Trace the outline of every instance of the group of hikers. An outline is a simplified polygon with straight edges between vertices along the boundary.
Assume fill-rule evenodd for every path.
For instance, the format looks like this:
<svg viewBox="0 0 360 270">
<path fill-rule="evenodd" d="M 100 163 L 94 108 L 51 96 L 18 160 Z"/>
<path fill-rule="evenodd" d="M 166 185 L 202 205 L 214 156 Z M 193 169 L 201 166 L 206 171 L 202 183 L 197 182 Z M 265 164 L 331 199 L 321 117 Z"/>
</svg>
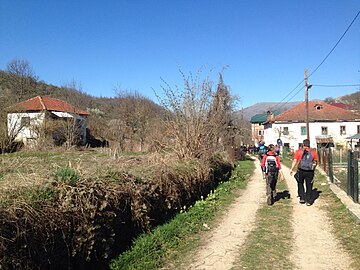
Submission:
<svg viewBox="0 0 360 270">
<path fill-rule="evenodd" d="M 302 147 L 295 152 L 290 171 L 291 176 L 296 167 L 296 172 L 294 176 L 297 182 L 299 202 L 308 206 L 312 205 L 312 197 L 311 199 L 313 185 L 314 173 L 317 163 L 317 152 L 310 149 L 310 141 L 306 139 L 302 142 Z M 277 147 L 270 143 L 266 148 L 265 144 L 262 144 L 263 147 L 259 147 L 266 150 L 259 151 L 259 158 L 261 162 L 261 166 L 266 182 L 267 205 L 271 205 L 275 202 L 276 196 L 276 186 L 279 175 L 280 175 L 280 180 L 284 180 L 285 178 L 281 168 L 280 157 L 279 159 L 280 150 L 277 151 Z M 305 188 L 303 187 L 305 182 Z"/>
</svg>

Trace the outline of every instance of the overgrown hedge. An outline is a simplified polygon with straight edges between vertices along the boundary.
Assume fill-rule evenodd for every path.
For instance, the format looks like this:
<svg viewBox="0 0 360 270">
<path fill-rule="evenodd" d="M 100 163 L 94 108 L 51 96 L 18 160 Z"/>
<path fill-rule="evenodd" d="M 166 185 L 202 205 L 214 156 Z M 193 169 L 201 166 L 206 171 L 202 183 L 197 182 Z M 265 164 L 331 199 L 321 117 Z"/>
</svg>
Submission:
<svg viewBox="0 0 360 270">
<path fill-rule="evenodd" d="M 192 161 L 180 166 L 161 166 L 147 179 L 133 175 L 123 171 L 110 172 L 106 175 L 84 179 L 80 178 L 70 182 L 60 180 L 56 178 L 47 186 L 42 187 L 32 190 L 33 194 L 27 202 L 11 204 L 0 208 L 0 269 L 101 269 L 106 265 L 106 261 L 129 247 L 133 238 L 140 233 L 168 220 L 181 210 L 182 206 L 188 206 L 217 186 L 219 182 L 225 180 L 230 176 L 232 165 L 220 158 L 214 158 L 209 161 Z"/>
</svg>

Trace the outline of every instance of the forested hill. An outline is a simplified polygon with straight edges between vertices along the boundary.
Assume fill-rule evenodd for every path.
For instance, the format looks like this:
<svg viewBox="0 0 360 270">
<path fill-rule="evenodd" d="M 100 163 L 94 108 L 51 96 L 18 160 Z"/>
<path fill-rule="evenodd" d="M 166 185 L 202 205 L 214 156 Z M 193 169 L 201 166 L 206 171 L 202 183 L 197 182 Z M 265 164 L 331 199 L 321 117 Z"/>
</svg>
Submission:
<svg viewBox="0 0 360 270">
<path fill-rule="evenodd" d="M 0 70 L 0 102 L 1 108 L 5 108 L 18 102 L 40 95 L 46 95 L 63 100 L 75 106 L 85 110 L 96 111 L 100 111 L 107 118 L 113 118 L 114 114 L 114 110 L 120 100 L 127 96 L 133 95 L 140 99 L 147 99 L 135 93 L 127 93 L 123 95 L 119 94 L 118 96 L 113 98 L 97 97 L 92 96 L 82 91 L 80 86 L 76 82 L 72 82 L 66 85 L 59 87 L 28 77 L 24 78 L 20 76 L 13 75 Z M 154 107 L 158 106 L 153 101 L 147 100 L 149 103 L 153 103 Z"/>
</svg>

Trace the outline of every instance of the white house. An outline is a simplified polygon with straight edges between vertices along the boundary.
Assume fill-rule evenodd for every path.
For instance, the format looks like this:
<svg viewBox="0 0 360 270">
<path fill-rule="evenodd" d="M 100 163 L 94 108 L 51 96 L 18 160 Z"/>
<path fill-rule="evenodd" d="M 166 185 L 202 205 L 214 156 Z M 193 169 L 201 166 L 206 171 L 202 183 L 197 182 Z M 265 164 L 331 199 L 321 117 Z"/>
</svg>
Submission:
<svg viewBox="0 0 360 270">
<path fill-rule="evenodd" d="M 38 96 L 19 103 L 6 109 L 8 113 L 7 115 L 8 134 L 14 141 L 21 142 L 25 145 L 31 145 L 37 143 L 41 135 L 40 130 L 44 127 L 48 120 L 59 120 L 66 121 L 70 120 L 76 128 L 76 132 L 82 144 L 86 143 L 86 118 L 89 113 L 80 109 L 76 108 L 69 104 L 61 100 L 52 98 L 47 96 Z M 52 135 L 54 139 L 59 135 L 59 130 L 56 131 Z"/>
<path fill-rule="evenodd" d="M 319 145 L 324 146 L 329 144 L 340 147 L 346 147 L 347 142 L 346 138 L 352 135 L 360 133 L 360 115 L 354 112 L 333 106 L 321 101 L 314 100 L 316 101 L 309 101 L 309 130 L 311 147 L 315 148 Z M 264 139 L 266 144 L 276 144 L 277 140 L 280 138 L 284 146 L 288 147 L 294 150 L 298 149 L 302 142 L 307 137 L 306 126 L 306 106 L 304 102 L 282 113 L 274 118 L 273 121 L 267 121 L 264 125 Z"/>
</svg>

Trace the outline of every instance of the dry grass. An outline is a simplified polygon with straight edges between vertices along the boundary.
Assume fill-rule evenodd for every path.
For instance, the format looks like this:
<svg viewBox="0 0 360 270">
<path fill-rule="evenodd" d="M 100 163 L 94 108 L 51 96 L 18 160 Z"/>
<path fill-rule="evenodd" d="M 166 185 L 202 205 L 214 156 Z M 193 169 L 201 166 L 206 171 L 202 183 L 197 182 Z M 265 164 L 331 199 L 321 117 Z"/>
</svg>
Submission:
<svg viewBox="0 0 360 270">
<path fill-rule="evenodd" d="M 174 216 L 182 207 L 191 205 L 195 201 L 206 194 L 225 178 L 229 176 L 232 166 L 221 157 L 217 157 L 210 160 L 194 160 L 178 162 L 174 156 L 167 154 L 130 154 L 118 155 L 102 150 L 80 151 L 69 150 L 60 152 L 20 152 L 1 156 L 0 188 L 0 269 L 12 265 L 19 269 L 33 269 L 50 267 L 58 262 L 65 268 L 86 269 L 92 263 L 102 261 L 112 256 L 114 252 L 125 248 L 131 243 L 131 238 L 141 231 L 148 230 Z"/>
<path fill-rule="evenodd" d="M 141 177 L 145 175 L 148 177 L 154 173 L 160 165 L 164 165 L 168 166 L 177 162 L 176 157 L 169 155 L 164 155 L 158 153 L 143 155 L 129 153 L 121 155 L 118 153 L 114 156 L 114 152 L 109 149 L 99 149 L 84 151 L 77 151 L 72 149 L 54 152 L 21 152 L 9 154 L 4 154 L 0 156 L 0 203 L 14 197 L 14 194 L 24 189 L 32 188 L 45 185 L 53 180 L 55 172 L 62 168 L 68 167 L 73 169 L 77 172 L 81 179 L 94 178 L 102 178 L 110 172 L 117 171 L 124 171 Z"/>
</svg>

